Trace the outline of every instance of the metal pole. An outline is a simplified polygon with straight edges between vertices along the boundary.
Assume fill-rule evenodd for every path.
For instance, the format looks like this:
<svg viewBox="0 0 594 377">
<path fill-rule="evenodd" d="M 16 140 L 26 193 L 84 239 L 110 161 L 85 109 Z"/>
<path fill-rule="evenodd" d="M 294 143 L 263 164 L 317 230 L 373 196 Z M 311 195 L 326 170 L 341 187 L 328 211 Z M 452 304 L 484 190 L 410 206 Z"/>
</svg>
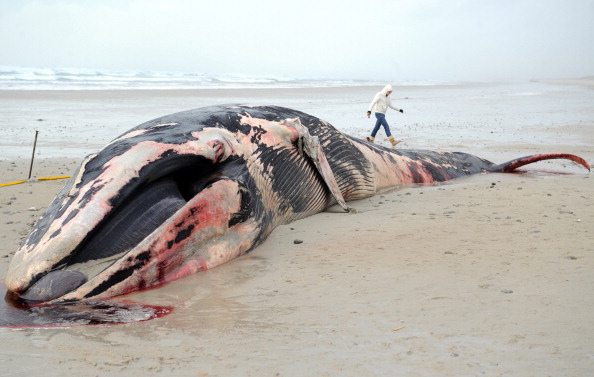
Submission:
<svg viewBox="0 0 594 377">
<path fill-rule="evenodd" d="M 28 179 L 31 179 L 33 165 L 35 152 L 36 148 L 36 145 L 39 131 L 36 130 L 35 132 L 35 136 L 33 149 L 30 166 L 29 174 Z"/>
</svg>

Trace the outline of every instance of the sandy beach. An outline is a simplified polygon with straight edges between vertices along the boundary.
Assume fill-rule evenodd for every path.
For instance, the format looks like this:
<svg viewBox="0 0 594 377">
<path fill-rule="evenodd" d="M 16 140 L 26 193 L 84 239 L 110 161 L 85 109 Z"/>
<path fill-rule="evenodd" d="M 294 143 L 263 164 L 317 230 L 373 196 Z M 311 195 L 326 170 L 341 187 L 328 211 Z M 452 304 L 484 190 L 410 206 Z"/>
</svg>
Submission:
<svg viewBox="0 0 594 377">
<path fill-rule="evenodd" d="M 136 376 L 141 375 L 212 376 L 594 376 L 594 273 L 594 183 L 591 173 L 568 161 L 551 161 L 530 166 L 536 173 L 479 175 L 428 187 L 405 187 L 350 204 L 358 211 L 347 215 L 336 208 L 279 228 L 254 252 L 209 271 L 190 276 L 160 288 L 126 296 L 133 301 L 174 307 L 173 314 L 150 321 L 114 326 L 14 329 L 0 328 L 0 376 L 35 375 Z M 373 125 L 364 115 L 369 102 L 379 87 L 339 88 L 75 91 L 1 91 L 0 184 L 27 179 L 35 129 L 40 131 L 33 178 L 70 175 L 81 159 L 130 128 L 161 115 L 208 105 L 234 102 L 282 105 L 305 111 L 356 137 L 365 137 Z M 470 152 L 498 163 L 529 154 L 556 152 L 575 153 L 594 165 L 594 86 L 578 81 L 397 87 L 392 99 L 405 113 L 388 112 L 387 118 L 403 148 Z M 12 253 L 66 181 L 50 180 L 0 187 L 0 279 L 4 279 Z M 389 145 L 383 136 L 378 142 Z"/>
</svg>

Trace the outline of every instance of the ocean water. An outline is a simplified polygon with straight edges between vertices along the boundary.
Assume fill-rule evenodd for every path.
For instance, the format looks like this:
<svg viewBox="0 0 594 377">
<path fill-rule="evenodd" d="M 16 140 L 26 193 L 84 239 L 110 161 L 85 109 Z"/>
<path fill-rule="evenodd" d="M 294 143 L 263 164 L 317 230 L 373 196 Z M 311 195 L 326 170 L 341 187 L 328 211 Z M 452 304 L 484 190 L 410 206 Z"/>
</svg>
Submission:
<svg viewBox="0 0 594 377">
<path fill-rule="evenodd" d="M 81 158 L 100 149 L 111 140 L 134 126 L 163 115 L 199 107 L 228 103 L 269 104 L 297 109 L 328 121 L 340 130 L 361 139 L 368 135 L 376 119 L 364 115 L 375 92 L 383 87 L 384 82 L 361 81 L 311 80 L 239 76 L 219 77 L 186 73 L 144 72 L 109 72 L 101 71 L 0 67 L 0 159 L 30 158 L 36 130 L 39 134 L 35 155 L 40 158 L 63 157 Z M 517 157 L 517 148 L 524 148 L 526 154 L 558 151 L 546 145 L 571 145 L 570 152 L 591 151 L 592 141 L 571 129 L 582 131 L 594 127 L 594 91 L 590 87 L 561 85 L 541 82 L 497 83 L 405 83 L 392 82 L 395 88 L 392 99 L 395 105 L 406 110 L 403 115 L 390 110 L 388 117 L 393 133 L 402 141 L 400 148 L 465 151 L 497 162 Z M 377 143 L 389 146 L 382 130 Z M 166 90 L 183 88 L 208 90 Z"/>
<path fill-rule="evenodd" d="M 192 72 L 138 71 L 124 71 L 66 68 L 44 68 L 0 66 L 0 90 L 77 90 L 126 89 L 196 89 L 219 88 L 290 88 L 313 87 L 337 87 L 371 85 L 383 85 L 383 83 L 370 80 L 307 79 L 288 77 L 259 76 L 239 75 L 216 75 Z"/>
</svg>

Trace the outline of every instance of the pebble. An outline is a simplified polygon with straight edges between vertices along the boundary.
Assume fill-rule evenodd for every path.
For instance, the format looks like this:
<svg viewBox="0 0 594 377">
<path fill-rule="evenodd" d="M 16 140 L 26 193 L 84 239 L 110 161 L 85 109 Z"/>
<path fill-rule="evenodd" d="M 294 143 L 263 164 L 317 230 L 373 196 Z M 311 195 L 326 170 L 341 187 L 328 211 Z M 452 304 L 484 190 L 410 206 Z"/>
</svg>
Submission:
<svg viewBox="0 0 594 377">
<path fill-rule="evenodd" d="M 303 243 L 303 240 L 297 239 L 296 239 L 292 242 L 295 244 L 299 244 Z"/>
<path fill-rule="evenodd" d="M 38 208 L 36 207 L 31 207 L 27 210 L 32 211 L 38 211 Z"/>
</svg>

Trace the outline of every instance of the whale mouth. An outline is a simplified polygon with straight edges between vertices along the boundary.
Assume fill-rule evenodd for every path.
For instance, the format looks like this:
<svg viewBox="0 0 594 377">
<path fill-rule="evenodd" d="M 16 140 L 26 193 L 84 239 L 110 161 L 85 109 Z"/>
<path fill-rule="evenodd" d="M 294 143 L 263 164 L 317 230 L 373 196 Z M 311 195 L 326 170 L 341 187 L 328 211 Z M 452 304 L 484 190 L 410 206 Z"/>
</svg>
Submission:
<svg viewBox="0 0 594 377">
<path fill-rule="evenodd" d="M 181 166 L 178 165 L 176 170 L 167 169 L 151 169 L 166 174 L 160 176 L 153 174 L 145 177 L 129 195 L 116 197 L 113 201 L 118 203 L 93 231 L 86 235 L 72 253 L 68 256 L 55 268 L 37 278 L 28 289 L 19 295 L 22 300 L 30 302 L 42 302 L 54 300 L 77 289 L 127 254 L 131 250 L 148 237 L 163 223 L 174 216 L 181 209 L 196 195 L 213 183 L 224 178 L 219 171 L 220 166 L 214 165 L 210 159 L 194 157 L 192 161 Z M 201 173 L 199 179 L 193 178 L 197 171 Z"/>
<path fill-rule="evenodd" d="M 177 182 L 170 178 L 163 178 L 148 185 L 126 200 L 118 207 L 80 244 L 67 264 L 69 269 L 77 270 L 93 276 L 93 271 L 105 267 L 138 244 L 149 235 L 160 225 L 175 214 L 180 209 L 188 202 L 182 195 Z"/>
</svg>

